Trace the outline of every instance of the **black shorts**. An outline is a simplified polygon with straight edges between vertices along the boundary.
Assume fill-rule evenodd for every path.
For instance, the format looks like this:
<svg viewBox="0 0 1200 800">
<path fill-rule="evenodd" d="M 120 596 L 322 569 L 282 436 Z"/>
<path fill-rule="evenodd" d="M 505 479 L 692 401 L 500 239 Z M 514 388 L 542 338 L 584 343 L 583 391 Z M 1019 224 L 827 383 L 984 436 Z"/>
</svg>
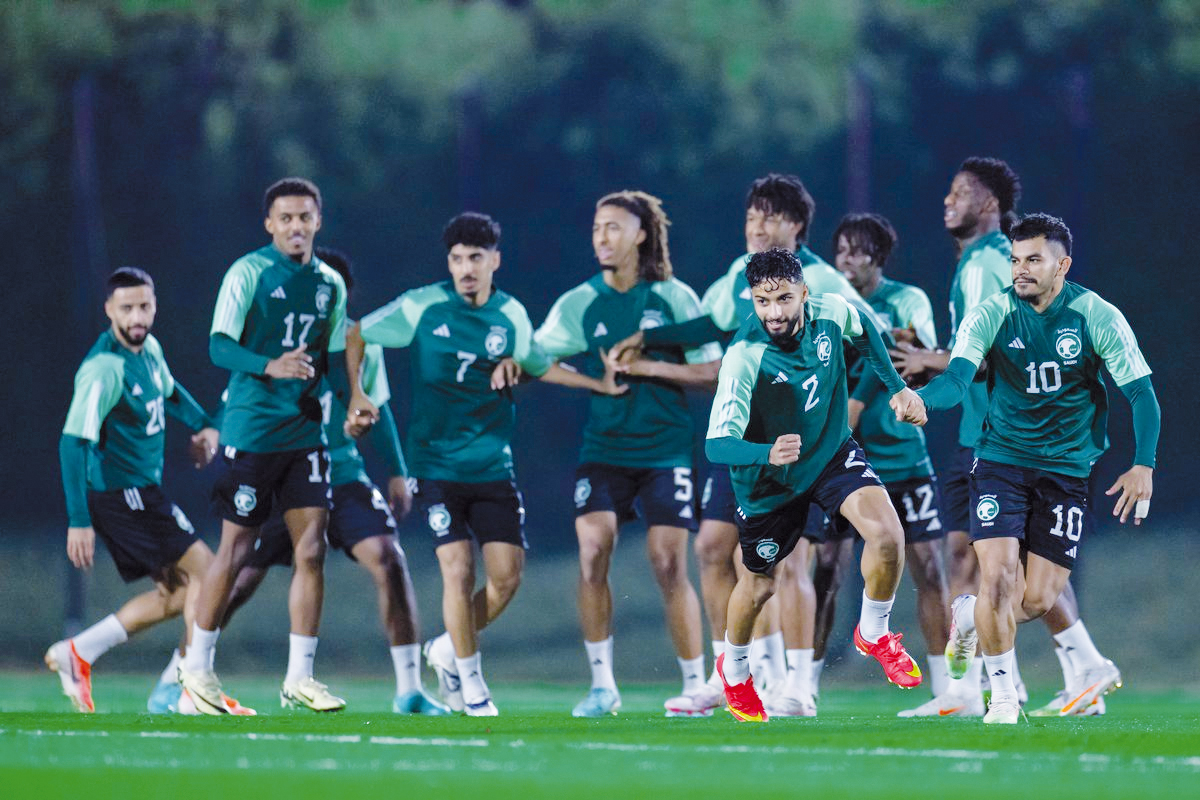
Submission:
<svg viewBox="0 0 1200 800">
<path fill-rule="evenodd" d="M 971 494 L 974 510 L 970 531 L 972 541 L 991 538 L 1014 537 L 1021 541 L 1023 549 L 1067 569 L 1073 569 L 1078 553 L 1078 547 L 1091 521 L 1088 512 L 1088 482 L 1086 478 L 1078 478 L 1042 470 L 978 460 L 971 476 Z"/>
<path fill-rule="evenodd" d="M 971 495 L 970 476 L 974 461 L 974 449 L 965 447 L 956 446 L 947 469 L 940 471 L 943 479 L 941 488 L 942 512 L 942 523 L 947 531 L 959 531 L 966 532 L 971 530 Z"/>
<path fill-rule="evenodd" d="M 930 476 L 895 481 L 885 486 L 892 504 L 903 527 L 906 545 L 939 540 L 945 538 L 946 532 L 941 520 L 937 477 Z M 827 539 L 845 539 L 857 535 L 851 526 L 843 531 L 832 531 L 827 534 Z"/>
<path fill-rule="evenodd" d="M 148 576 L 161 581 L 167 569 L 176 563 L 197 540 L 193 526 L 181 510 L 166 497 L 159 486 L 144 487 L 88 493 L 88 505 L 94 530 L 109 551 L 121 577 L 127 583 Z"/>
<path fill-rule="evenodd" d="M 733 525 L 737 525 L 737 503 L 734 494 L 728 465 L 711 463 L 701 499 L 701 520 L 727 523 Z"/>
<path fill-rule="evenodd" d="M 341 550 L 354 561 L 352 550 L 360 541 L 377 536 L 396 536 L 396 524 L 387 501 L 380 489 L 372 483 L 354 482 L 332 486 L 332 499 L 326 537 L 330 546 Z M 290 535 L 281 513 L 272 516 L 261 528 L 254 550 L 246 566 L 263 569 L 278 565 L 291 566 L 293 553 Z"/>
<path fill-rule="evenodd" d="M 330 462 L 327 450 L 323 447 L 271 453 L 247 453 L 226 445 L 222 450 L 211 495 L 213 511 L 220 518 L 248 527 L 258 527 L 266 522 L 275 506 L 281 511 L 297 508 L 330 507 L 329 471 Z"/>
<path fill-rule="evenodd" d="M 648 526 L 666 526 L 682 528 L 693 531 L 697 529 L 694 486 L 691 467 L 639 468 L 588 462 L 577 466 L 574 496 L 577 517 L 591 512 L 606 511 L 616 512 L 619 525 L 641 517 Z"/>
<path fill-rule="evenodd" d="M 524 533 L 525 514 L 522 496 L 513 479 L 475 483 L 417 479 L 415 483 L 414 498 L 434 538 L 435 547 L 452 542 L 476 540 L 480 545 L 490 542 L 501 542 L 528 549 Z"/>
<path fill-rule="evenodd" d="M 832 458 L 807 492 L 798 495 L 772 512 L 747 518 L 739 511 L 739 542 L 741 546 L 743 562 L 750 571 L 761 574 L 769 574 L 775 566 L 792 552 L 802 537 L 821 542 L 830 528 L 835 535 L 848 529 L 848 522 L 840 513 L 841 506 L 852 493 L 864 487 L 882 485 L 860 446 L 851 437 Z M 810 507 L 814 502 L 832 522 L 820 532 L 811 532 Z"/>
</svg>

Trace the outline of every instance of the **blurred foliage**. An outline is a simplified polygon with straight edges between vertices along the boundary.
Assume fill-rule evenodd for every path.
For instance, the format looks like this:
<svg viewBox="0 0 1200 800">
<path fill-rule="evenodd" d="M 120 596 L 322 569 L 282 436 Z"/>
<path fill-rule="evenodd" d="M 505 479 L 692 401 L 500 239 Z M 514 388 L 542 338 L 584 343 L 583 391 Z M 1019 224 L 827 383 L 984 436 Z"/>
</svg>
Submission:
<svg viewBox="0 0 1200 800">
<path fill-rule="evenodd" d="M 1123 290 L 1120 253 L 1137 253 L 1151 263 L 1186 263 L 1189 238 L 1161 233 L 1188 230 L 1195 216 L 1193 179 L 1200 165 L 1200 6 L 1188 0 L 1065 0 L 1037 5 L 1010 0 L 667 0 L 573 0 L 445 2 L 426 0 L 220 0 L 201 4 L 156 0 L 9 0 L 0 6 L 0 225 L 13 273 L 53 277 L 10 285 L 11 324 L 33 336 L 32 352 L 6 352 L 4 400 L 8 409 L 47 396 L 54 411 L 12 433 L 16 444 L 47 452 L 38 469 L 6 463 L 5 484 L 57 496 L 52 450 L 70 376 L 99 316 L 98 288 L 80 266 L 139 262 L 176 280 L 162 280 L 163 336 L 180 373 L 199 375 L 201 400 L 212 401 L 223 378 L 207 362 L 205 332 L 220 275 L 232 259 L 262 242 L 259 201 L 263 187 L 286 172 L 313 176 L 328 198 L 323 241 L 343 245 L 358 257 L 361 312 L 402 289 L 442 275 L 436 232 L 447 217 L 466 206 L 488 210 L 505 223 L 505 282 L 539 320 L 553 297 L 592 272 L 586 236 L 595 197 L 612 189 L 639 186 L 663 196 L 675 224 L 671 246 L 681 276 L 700 292 L 740 250 L 740 204 L 748 181 L 769 169 L 801 172 L 819 202 L 812 240 L 819 253 L 846 203 L 848 82 L 860 84 L 869 98 L 872 201 L 902 232 L 897 277 L 923 282 L 942 309 L 949 256 L 938 210 L 947 180 L 961 157 L 984 152 L 1009 158 L 1025 179 L 1027 202 L 1067 216 L 1081 241 L 1080 274 L 1116 297 Z M 1171 272 L 1145 272 L 1131 302 L 1146 302 L 1171 286 Z M 64 311 L 88 323 L 60 331 Z M 104 233 L 83 249 L 80 227 Z M 29 357 L 47 368 L 28 373 Z"/>
</svg>

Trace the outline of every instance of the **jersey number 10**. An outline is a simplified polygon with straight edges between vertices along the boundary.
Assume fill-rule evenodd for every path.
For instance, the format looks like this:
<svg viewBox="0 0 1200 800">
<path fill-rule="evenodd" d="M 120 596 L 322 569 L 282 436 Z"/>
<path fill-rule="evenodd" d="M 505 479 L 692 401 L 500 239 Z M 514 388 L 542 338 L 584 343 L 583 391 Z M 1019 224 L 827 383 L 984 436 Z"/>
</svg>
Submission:
<svg viewBox="0 0 1200 800">
<path fill-rule="evenodd" d="M 1058 390 L 1062 385 L 1060 368 L 1057 362 L 1044 362 L 1038 366 L 1035 362 L 1029 362 L 1025 370 L 1030 375 L 1030 381 L 1025 391 L 1031 394 L 1048 393 Z"/>
</svg>

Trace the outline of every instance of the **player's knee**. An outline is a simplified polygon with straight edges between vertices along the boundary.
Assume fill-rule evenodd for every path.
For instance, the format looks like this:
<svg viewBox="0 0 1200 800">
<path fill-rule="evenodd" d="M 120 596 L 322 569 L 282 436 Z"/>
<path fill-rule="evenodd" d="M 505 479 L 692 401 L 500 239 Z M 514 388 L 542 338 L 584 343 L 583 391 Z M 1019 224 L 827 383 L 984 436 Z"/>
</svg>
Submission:
<svg viewBox="0 0 1200 800">
<path fill-rule="evenodd" d="M 700 535 L 695 539 L 694 550 L 699 565 L 702 569 L 731 565 L 731 550 L 728 542 L 723 541 L 721 537 Z"/>
<path fill-rule="evenodd" d="M 603 581 L 607 579 L 608 568 L 611 556 L 611 549 L 598 542 L 587 540 L 581 538 L 579 544 L 579 559 L 581 576 L 586 581 Z"/>
<path fill-rule="evenodd" d="M 494 595 L 506 601 L 512 598 L 516 593 L 521 583 L 522 575 L 521 569 L 518 569 L 488 576 L 488 581 Z"/>
<path fill-rule="evenodd" d="M 319 571 L 323 569 L 326 552 L 326 547 L 323 537 L 305 537 L 294 545 L 294 564 L 296 569 L 300 571 Z"/>
<path fill-rule="evenodd" d="M 648 555 L 651 567 L 657 581 L 663 587 L 672 586 L 681 580 L 686 580 L 686 561 L 680 557 L 674 550 L 662 549 L 652 549 Z"/>
<path fill-rule="evenodd" d="M 746 578 L 748 582 L 752 601 L 755 607 L 761 609 L 776 592 L 777 581 L 773 575 L 766 575 L 755 573 L 748 573 Z"/>
<path fill-rule="evenodd" d="M 1048 590 L 1037 590 L 1032 587 L 1027 586 L 1021 604 L 1026 619 L 1035 620 L 1045 615 L 1054 605 L 1057 599 L 1057 595 Z"/>
</svg>

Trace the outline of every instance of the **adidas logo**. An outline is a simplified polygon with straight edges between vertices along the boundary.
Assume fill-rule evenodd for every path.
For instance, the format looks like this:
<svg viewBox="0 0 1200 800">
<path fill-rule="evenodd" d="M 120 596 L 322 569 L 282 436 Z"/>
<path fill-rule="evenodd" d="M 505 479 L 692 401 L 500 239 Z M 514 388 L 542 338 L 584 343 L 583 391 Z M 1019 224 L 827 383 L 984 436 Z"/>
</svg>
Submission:
<svg viewBox="0 0 1200 800">
<path fill-rule="evenodd" d="M 780 371 L 777 376 L 772 382 L 772 385 L 789 382 L 789 379 L 783 371 Z"/>
<path fill-rule="evenodd" d="M 688 519 L 692 519 L 694 515 L 692 509 L 691 505 L 687 505 L 681 510 L 679 514 L 680 518 Z"/>
<path fill-rule="evenodd" d="M 1001 676 L 1007 674 L 1006 670 L 998 670 L 995 672 L 991 673 L 991 676 L 996 677 Z"/>
<path fill-rule="evenodd" d="M 1009 348 L 1014 349 L 1025 349 L 1025 346 L 1019 336 L 1011 341 L 1008 345 Z"/>
<path fill-rule="evenodd" d="M 444 338 L 450 338 L 451 334 L 447 324 L 444 323 L 433 330 L 433 335 Z"/>
<path fill-rule="evenodd" d="M 597 338 L 608 335 L 608 330 L 603 322 L 599 322 L 596 327 L 593 333 L 593 338 Z"/>
<path fill-rule="evenodd" d="M 594 665 L 602 665 L 603 663 L 602 659 L 597 658 L 591 662 L 593 666 Z"/>
<path fill-rule="evenodd" d="M 135 384 L 131 391 L 131 395 L 135 397 L 142 395 L 143 391 L 139 384 Z"/>
<path fill-rule="evenodd" d="M 1077 553 L 1077 548 L 1078 547 L 1074 546 L 1067 551 L 1066 550 L 1066 555 L 1071 558 L 1075 558 Z"/>
<path fill-rule="evenodd" d="M 751 292 L 749 287 L 745 287 L 739 295 L 739 298 L 748 300 L 752 298 Z"/>
<path fill-rule="evenodd" d="M 286 299 L 286 294 L 284 288 L 281 286 L 279 286 L 269 295 L 273 298 L 282 300 Z"/>
</svg>

